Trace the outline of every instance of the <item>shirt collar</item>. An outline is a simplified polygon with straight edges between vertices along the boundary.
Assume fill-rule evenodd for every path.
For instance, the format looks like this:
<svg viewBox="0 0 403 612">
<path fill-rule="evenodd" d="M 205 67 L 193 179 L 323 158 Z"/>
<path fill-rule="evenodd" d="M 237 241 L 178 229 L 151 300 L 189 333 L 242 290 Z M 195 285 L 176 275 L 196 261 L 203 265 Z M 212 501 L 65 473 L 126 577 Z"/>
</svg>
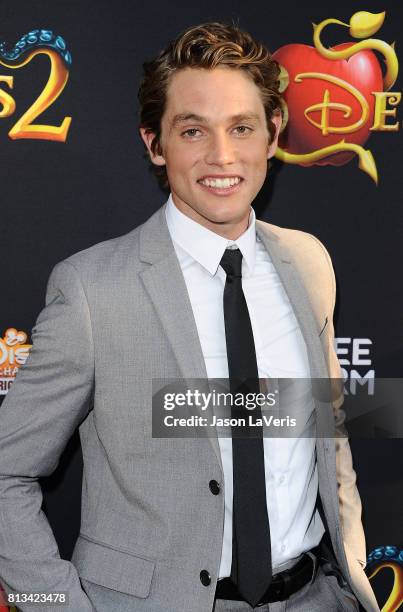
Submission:
<svg viewBox="0 0 403 612">
<path fill-rule="evenodd" d="M 179 210 L 174 203 L 170 193 L 165 210 L 167 224 L 172 240 L 183 249 L 212 275 L 216 273 L 222 257 L 226 248 L 235 245 L 239 248 L 246 264 L 248 273 L 252 274 L 254 269 L 256 253 L 256 242 L 255 213 L 252 207 L 250 213 L 248 227 L 244 233 L 235 241 L 229 240 L 213 232 L 190 218 Z"/>
</svg>

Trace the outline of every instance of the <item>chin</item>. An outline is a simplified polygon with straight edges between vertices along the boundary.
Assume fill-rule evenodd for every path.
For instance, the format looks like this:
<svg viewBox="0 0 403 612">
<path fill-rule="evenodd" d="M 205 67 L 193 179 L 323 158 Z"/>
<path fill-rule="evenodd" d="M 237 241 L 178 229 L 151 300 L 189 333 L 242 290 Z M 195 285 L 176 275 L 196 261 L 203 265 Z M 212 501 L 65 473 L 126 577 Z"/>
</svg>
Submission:
<svg viewBox="0 0 403 612">
<path fill-rule="evenodd" d="M 227 206 L 225 210 L 220 210 L 216 208 L 213 210 L 207 210 L 200 213 L 207 219 L 212 222 L 219 223 L 231 223 L 239 221 L 246 212 L 241 213 L 234 215 L 234 209 L 229 210 Z"/>
</svg>

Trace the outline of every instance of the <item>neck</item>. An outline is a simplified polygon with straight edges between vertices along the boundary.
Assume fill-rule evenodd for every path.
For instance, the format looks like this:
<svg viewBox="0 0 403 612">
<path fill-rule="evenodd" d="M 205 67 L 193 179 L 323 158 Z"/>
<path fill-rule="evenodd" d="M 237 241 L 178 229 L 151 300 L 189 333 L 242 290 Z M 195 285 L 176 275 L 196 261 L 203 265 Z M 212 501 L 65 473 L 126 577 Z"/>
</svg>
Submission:
<svg viewBox="0 0 403 612">
<path fill-rule="evenodd" d="M 226 239 L 235 241 L 247 230 L 249 223 L 249 219 L 251 208 L 250 206 L 243 216 L 229 222 L 228 221 L 218 222 L 212 220 L 195 211 L 192 207 L 184 203 L 176 201 L 173 194 L 172 199 L 175 206 L 185 215 L 204 227 Z"/>
</svg>

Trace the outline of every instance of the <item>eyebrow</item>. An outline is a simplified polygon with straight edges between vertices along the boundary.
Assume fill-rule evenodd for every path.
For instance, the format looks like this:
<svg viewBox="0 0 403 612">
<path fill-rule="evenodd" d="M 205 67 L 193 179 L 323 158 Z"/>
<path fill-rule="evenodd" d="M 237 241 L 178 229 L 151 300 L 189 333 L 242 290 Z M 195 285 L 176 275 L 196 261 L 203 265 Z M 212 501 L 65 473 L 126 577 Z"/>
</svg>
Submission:
<svg viewBox="0 0 403 612">
<path fill-rule="evenodd" d="M 210 122 L 206 118 L 196 114 L 192 113 L 181 113 L 174 116 L 171 123 L 171 129 L 172 129 L 179 125 L 188 121 L 194 121 L 194 122 L 207 124 Z M 244 121 L 255 121 L 259 122 L 260 118 L 258 114 L 252 112 L 248 113 L 242 113 L 229 117 L 229 122 L 234 123 Z"/>
</svg>

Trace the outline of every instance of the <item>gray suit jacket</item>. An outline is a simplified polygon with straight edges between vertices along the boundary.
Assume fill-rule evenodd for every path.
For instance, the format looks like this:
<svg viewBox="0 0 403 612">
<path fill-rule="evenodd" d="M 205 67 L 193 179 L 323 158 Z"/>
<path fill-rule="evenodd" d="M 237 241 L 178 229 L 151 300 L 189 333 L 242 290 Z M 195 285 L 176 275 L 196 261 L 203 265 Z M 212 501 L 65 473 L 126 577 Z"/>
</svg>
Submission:
<svg viewBox="0 0 403 612">
<path fill-rule="evenodd" d="M 103 242 L 72 256 L 56 265 L 48 281 L 46 303 L 33 328 L 33 348 L 0 409 L 0 578 L 6 590 L 42 592 L 68 591 L 69 606 L 45 606 L 48 611 L 90 612 L 96 610 L 166 612 L 211 612 L 223 538 L 224 495 L 211 495 L 208 482 L 214 478 L 224 486 L 218 439 L 158 439 L 151 436 L 152 378 L 206 378 L 205 364 L 185 283 L 169 234 L 163 206 L 143 225 L 121 237 Z M 311 235 L 257 221 L 257 231 L 268 250 L 292 304 L 306 342 L 312 377 L 341 376 L 333 345 L 334 274 L 328 254 L 320 242 Z M 338 562 L 351 588 L 368 612 L 380 610 L 364 572 L 365 544 L 361 521 L 361 507 L 347 439 L 318 438 L 316 443 L 320 494 Z M 79 427 L 84 462 L 81 529 L 71 563 L 60 558 L 55 539 L 41 507 L 42 497 L 37 478 L 53 473 L 70 436 Z M 318 428 L 342 420 L 341 401 L 315 407 Z M 207 588 L 200 582 L 200 572 L 205 568 L 213 579 Z M 27 604 L 21 610 L 39 609 Z"/>
</svg>

